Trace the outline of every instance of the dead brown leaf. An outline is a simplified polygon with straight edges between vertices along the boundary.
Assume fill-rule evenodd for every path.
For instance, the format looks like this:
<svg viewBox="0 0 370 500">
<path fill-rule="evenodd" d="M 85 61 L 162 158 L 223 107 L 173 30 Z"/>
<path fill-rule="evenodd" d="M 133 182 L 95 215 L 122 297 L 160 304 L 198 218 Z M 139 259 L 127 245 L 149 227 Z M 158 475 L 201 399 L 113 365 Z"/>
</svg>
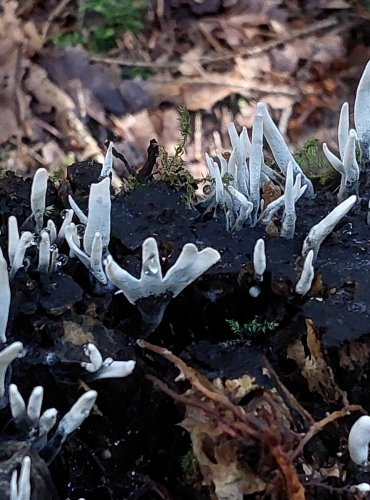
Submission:
<svg viewBox="0 0 370 500">
<path fill-rule="evenodd" d="M 176 380 L 188 380 L 192 387 L 184 394 L 178 394 L 151 374 L 147 376 L 156 386 L 186 406 L 186 420 L 181 424 L 189 430 L 193 444 L 193 451 L 199 462 L 205 482 L 214 487 L 217 499 L 231 499 L 242 500 L 243 495 L 264 490 L 266 485 L 258 470 L 253 469 L 243 461 L 241 452 L 246 444 L 257 448 L 261 447 L 276 463 L 288 500 L 305 500 L 305 491 L 290 457 L 289 448 L 294 449 L 293 443 L 286 443 L 294 438 L 289 428 L 289 421 L 286 417 L 287 408 L 273 391 L 258 391 L 258 395 L 252 399 L 247 408 L 234 404 L 229 395 L 229 388 L 235 395 L 235 388 L 242 390 L 240 394 L 251 392 L 254 384 L 252 379 L 244 378 L 225 385 L 218 378 L 213 383 L 166 349 L 150 344 L 143 340 L 138 340 L 139 345 L 161 355 L 176 366 L 181 371 Z"/>
<path fill-rule="evenodd" d="M 370 344 L 366 342 L 352 342 L 340 348 L 339 353 L 339 363 L 341 368 L 352 371 L 359 367 L 363 366 L 368 362 L 370 354 Z"/>
<path fill-rule="evenodd" d="M 306 356 L 304 346 L 299 338 L 292 344 L 288 348 L 287 354 L 289 358 L 294 360 L 300 369 L 303 376 L 307 381 L 310 392 L 318 392 L 326 402 L 336 402 L 342 398 L 346 403 L 346 394 L 339 388 L 335 382 L 333 372 L 331 368 L 327 363 L 322 348 L 321 343 L 316 335 L 313 323 L 310 319 L 306 319 L 307 335 L 307 346 L 310 352 L 310 356 Z"/>
</svg>

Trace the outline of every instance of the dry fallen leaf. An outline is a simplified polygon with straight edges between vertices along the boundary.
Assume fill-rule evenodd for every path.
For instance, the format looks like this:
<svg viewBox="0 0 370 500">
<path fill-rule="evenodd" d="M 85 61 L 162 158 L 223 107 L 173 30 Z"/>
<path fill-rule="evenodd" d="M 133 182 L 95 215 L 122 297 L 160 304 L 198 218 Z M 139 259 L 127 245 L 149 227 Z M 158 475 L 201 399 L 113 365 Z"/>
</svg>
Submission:
<svg viewBox="0 0 370 500">
<path fill-rule="evenodd" d="M 294 360 L 300 369 L 303 376 L 307 381 L 310 392 L 319 392 L 326 402 L 336 402 L 341 399 L 345 399 L 345 394 L 337 385 L 334 379 L 333 371 L 326 361 L 322 349 L 321 343 L 317 337 L 315 332 L 313 323 L 310 319 L 306 319 L 307 333 L 307 346 L 310 352 L 310 356 L 306 356 L 304 345 L 300 339 L 295 340 L 288 348 L 287 354 L 289 358 Z"/>
</svg>

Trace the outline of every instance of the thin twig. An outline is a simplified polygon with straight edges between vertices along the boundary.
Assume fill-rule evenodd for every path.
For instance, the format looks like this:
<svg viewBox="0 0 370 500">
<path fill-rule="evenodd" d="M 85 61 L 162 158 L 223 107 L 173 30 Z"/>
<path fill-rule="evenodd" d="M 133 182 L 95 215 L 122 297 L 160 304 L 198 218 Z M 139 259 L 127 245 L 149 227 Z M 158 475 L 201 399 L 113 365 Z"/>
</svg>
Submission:
<svg viewBox="0 0 370 500">
<path fill-rule="evenodd" d="M 53 22 L 63 11 L 70 1 L 71 0 L 62 0 L 61 2 L 56 4 L 55 8 L 52 10 L 42 28 L 42 31 L 41 36 L 43 43 L 45 43 L 48 32 Z"/>
<path fill-rule="evenodd" d="M 305 445 L 319 432 L 327 425 L 342 417 L 347 416 L 352 412 L 359 411 L 364 411 L 360 405 L 350 405 L 345 407 L 341 410 L 335 411 L 330 414 L 321 420 L 313 424 L 308 431 L 304 436 L 297 447 L 292 455 L 292 460 L 293 460 L 302 453 Z"/>
<path fill-rule="evenodd" d="M 305 37 L 319 30 L 330 28 L 338 26 L 340 21 L 336 16 L 333 16 L 298 30 L 292 31 L 291 33 L 260 45 L 247 49 L 237 56 L 244 60 L 259 56 L 263 53 L 267 52 L 281 44 L 289 42 L 297 38 Z M 90 60 L 107 64 L 111 64 L 132 67 L 160 69 L 167 68 L 176 68 L 181 64 L 181 60 L 170 61 L 166 62 L 146 61 L 139 61 L 128 59 L 118 59 L 101 56 L 92 56 Z M 221 55 L 216 53 L 215 55 L 199 57 L 199 63 L 202 64 L 235 59 L 236 53 L 222 53 Z M 341 29 L 349 27 L 352 23 L 351 21 L 341 25 Z"/>
</svg>

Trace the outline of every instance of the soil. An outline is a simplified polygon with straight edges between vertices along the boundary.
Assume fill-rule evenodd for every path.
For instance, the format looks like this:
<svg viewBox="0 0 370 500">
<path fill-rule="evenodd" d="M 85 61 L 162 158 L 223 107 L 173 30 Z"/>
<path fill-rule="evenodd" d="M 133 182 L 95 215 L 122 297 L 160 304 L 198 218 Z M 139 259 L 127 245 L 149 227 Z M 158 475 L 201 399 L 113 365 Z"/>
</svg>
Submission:
<svg viewBox="0 0 370 500">
<path fill-rule="evenodd" d="M 146 331 L 138 310 L 121 295 L 99 288 L 82 264 L 72 258 L 51 277 L 39 276 L 33 256 L 14 278 L 7 341 L 23 341 L 26 355 L 12 363 L 11 380 L 18 385 L 25 400 L 35 385 L 44 386 L 44 408 L 55 407 L 63 416 L 88 386 L 98 392 L 97 406 L 78 431 L 70 437 L 49 468 L 27 440 L 20 438 L 5 402 L 0 413 L 2 432 L 0 488 L 2 498 L 7 498 L 6 463 L 17 464 L 24 453 L 32 454 L 32 481 L 39 495 L 31 498 L 106 500 L 214 498 L 216 472 L 211 468 L 219 462 L 226 469 L 232 463 L 248 478 L 257 476 L 265 488 L 241 488 L 247 498 L 302 498 L 299 486 L 295 493 L 286 483 L 288 468 L 309 498 L 354 498 L 348 486 L 370 481 L 369 472 L 351 465 L 345 445 L 351 424 L 362 414 L 347 405 L 359 404 L 369 413 L 368 383 L 370 342 L 369 233 L 367 203 L 360 203 L 340 223 L 322 245 L 315 266 L 315 281 L 310 293 L 302 298 L 293 291 L 300 272 L 300 253 L 307 231 L 337 205 L 336 195 L 322 187 L 314 200 L 300 200 L 295 238 L 291 240 L 270 236 L 261 228 L 245 228 L 234 235 L 226 232 L 223 213 L 214 218 L 205 217 L 197 207 L 186 208 L 180 193 L 162 182 L 147 182 L 128 194 L 116 195 L 112 201 L 112 235 L 109 250 L 121 266 L 139 276 L 142 240 L 153 235 L 158 242 L 164 272 L 174 263 L 184 243 L 193 242 L 201 249 L 210 246 L 221 252 L 222 260 L 170 302 L 159 327 L 153 333 Z M 245 390 L 242 397 L 227 393 L 232 405 L 243 409 L 251 426 L 260 426 L 269 439 L 249 433 L 232 436 L 230 429 L 239 421 L 214 402 L 202 416 L 208 419 L 210 439 L 201 438 L 203 457 L 194 443 L 199 423 L 194 409 L 205 402 L 199 395 L 202 377 L 215 382 L 221 395 L 230 381 L 253 380 L 253 390 Z M 60 212 L 68 207 L 65 195 L 71 192 L 83 210 L 87 207 L 88 186 L 99 178 L 100 165 L 85 161 L 69 168 L 68 179 L 57 188 L 50 183 L 46 205 L 55 207 L 51 217 L 60 226 Z M 29 213 L 30 182 L 6 172 L 0 181 L 1 246 L 6 254 L 8 215 L 15 215 L 25 229 Z M 106 358 L 137 361 L 134 373 L 127 378 L 91 381 L 80 363 L 85 360 L 82 345 L 92 341 Z M 185 374 L 188 381 L 174 381 L 179 372 L 174 361 L 144 343 L 137 345 L 139 337 L 171 351 L 196 371 L 193 379 Z M 254 243 L 263 235 L 266 244 L 267 268 L 261 283 L 254 278 L 252 259 Z M 293 455 L 300 441 L 316 422 L 344 407 L 348 409 L 312 437 L 297 456 Z M 243 325 L 255 321 L 262 325 L 274 323 L 274 328 L 238 334 L 231 329 L 228 319 Z M 237 453 L 225 461 L 213 452 L 226 443 L 237 442 Z M 269 429 L 276 424 L 274 435 L 292 468 L 281 467 Z M 193 408 L 176 400 L 176 395 L 186 394 L 192 400 Z M 156 379 L 166 384 L 167 392 L 174 391 L 174 398 L 159 389 Z M 250 295 L 251 286 L 260 288 L 258 298 Z M 256 407 L 270 405 L 271 416 Z M 217 409 L 220 420 L 208 416 Z M 61 251 L 68 254 L 66 245 Z"/>
</svg>

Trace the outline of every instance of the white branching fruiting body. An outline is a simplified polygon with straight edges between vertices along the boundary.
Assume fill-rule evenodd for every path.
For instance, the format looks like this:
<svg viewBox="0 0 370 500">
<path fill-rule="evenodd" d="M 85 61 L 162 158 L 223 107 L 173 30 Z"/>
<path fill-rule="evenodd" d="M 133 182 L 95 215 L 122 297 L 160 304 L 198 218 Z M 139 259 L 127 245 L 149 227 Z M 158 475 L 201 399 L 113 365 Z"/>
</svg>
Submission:
<svg viewBox="0 0 370 500">
<path fill-rule="evenodd" d="M 208 210 L 219 207 L 224 210 L 226 218 L 226 230 L 232 232 L 241 230 L 244 224 L 254 227 L 257 221 L 267 225 L 273 216 L 281 207 L 285 206 L 281 236 L 287 238 L 293 238 L 295 227 L 295 204 L 306 191 L 312 196 L 313 190 L 311 181 L 306 178 L 287 147 L 278 129 L 273 122 L 264 103 L 258 103 L 252 129 L 252 142 L 250 142 L 245 126 L 239 136 L 234 124 L 230 124 L 228 128 L 232 150 L 228 161 L 222 155 L 217 154 L 220 166 L 206 153 L 206 161 L 210 177 L 213 179 L 213 186 L 206 202 Z M 260 191 L 263 183 L 271 180 L 279 184 L 283 182 L 283 177 L 272 169 L 264 164 L 263 149 L 263 138 L 264 134 L 271 148 L 277 163 L 286 177 L 285 192 L 278 200 L 274 200 L 266 207 L 261 206 Z M 263 214 L 258 213 L 265 208 Z"/>
<path fill-rule="evenodd" d="M 31 467 L 31 459 L 29 456 L 25 456 L 22 461 L 21 469 L 19 475 L 16 469 L 12 472 L 9 495 L 10 495 L 10 500 L 30 500 L 31 496 L 31 485 L 30 481 Z"/>
<path fill-rule="evenodd" d="M 23 344 L 20 342 L 14 342 L 0 352 L 0 398 L 4 397 L 5 391 L 5 376 L 8 369 L 10 365 L 16 358 L 20 356 L 20 354 L 23 349 Z"/>
<path fill-rule="evenodd" d="M 94 236 L 91 248 L 91 255 L 89 255 L 85 252 L 81 250 L 75 241 L 75 235 L 76 227 L 74 223 L 72 223 L 65 228 L 65 238 L 71 250 L 71 257 L 76 256 L 95 277 L 100 283 L 105 284 L 108 282 L 107 277 L 103 269 L 102 264 L 103 247 L 100 233 L 96 233 Z"/>
<path fill-rule="evenodd" d="M 26 231 L 22 233 L 22 234 L 18 242 L 13 259 L 13 262 L 10 269 L 9 274 L 10 280 L 14 277 L 16 273 L 23 265 L 25 254 L 28 247 L 32 245 L 34 238 L 31 232 Z"/>
<path fill-rule="evenodd" d="M 354 118 L 355 126 L 361 150 L 362 160 L 366 163 L 370 158 L 370 60 L 366 66 L 361 78 L 357 89 L 354 110 Z"/>
<path fill-rule="evenodd" d="M 132 360 L 126 361 L 115 361 L 109 357 L 103 361 L 102 355 L 95 345 L 89 343 L 84 348 L 84 353 L 91 361 L 87 363 L 82 361 L 81 366 L 94 375 L 92 375 L 89 379 L 94 380 L 109 378 L 123 378 L 131 374 L 135 368 L 136 362 Z"/>
<path fill-rule="evenodd" d="M 174 298 L 187 286 L 194 281 L 218 261 L 221 257 L 218 251 L 209 247 L 199 251 L 195 245 L 191 243 L 185 244 L 175 264 L 169 269 L 164 278 L 162 277 L 162 273 L 157 243 L 154 238 L 148 238 L 143 242 L 142 249 L 142 264 L 141 275 L 139 279 L 133 276 L 118 265 L 109 254 L 105 262 L 105 270 L 109 280 L 121 290 L 130 303 L 134 304 L 140 299 L 152 296 L 159 296 L 170 292 Z"/>
<path fill-rule="evenodd" d="M 16 426 L 21 432 L 25 432 L 28 438 L 40 441 L 40 438 L 45 438 L 41 442 L 46 445 L 46 435 L 56 423 L 57 411 L 54 407 L 46 410 L 41 414 L 41 409 L 43 400 L 44 390 L 42 386 L 38 386 L 33 389 L 28 401 L 27 408 L 25 402 L 16 385 L 12 383 L 9 388 L 9 397 L 11 413 Z"/>
<path fill-rule="evenodd" d="M 314 276 L 314 268 L 312 262 L 313 262 L 314 252 L 313 250 L 310 250 L 307 255 L 305 259 L 301 275 L 299 280 L 296 285 L 295 292 L 303 296 L 308 293 L 311 287 Z"/>
<path fill-rule="evenodd" d="M 45 168 L 39 168 L 35 173 L 32 184 L 31 191 L 31 209 L 33 217 L 35 221 L 36 232 L 38 233 L 42 230 L 43 226 L 43 222 L 46 202 L 45 203 L 47 187 L 48 173 Z"/>
<path fill-rule="evenodd" d="M 0 247 L 0 342 L 5 344 L 6 340 L 6 332 L 9 314 L 10 305 L 11 299 L 11 292 L 9 282 L 8 268 L 7 264 Z"/>
<path fill-rule="evenodd" d="M 368 448 L 370 440 L 370 416 L 362 416 L 355 422 L 350 431 L 348 439 L 348 448 L 351 460 L 356 464 L 362 466 L 368 464 Z"/>
<path fill-rule="evenodd" d="M 349 110 L 348 103 L 346 102 L 342 105 L 338 128 L 338 140 L 340 159 L 329 150 L 326 143 L 323 144 L 323 151 L 328 161 L 341 175 L 341 182 L 338 194 L 338 200 L 342 201 L 352 194 L 357 194 L 358 188 L 359 172 L 359 168 L 356 157 L 356 151 L 357 135 L 354 129 L 349 130 Z"/>
<path fill-rule="evenodd" d="M 265 244 L 264 240 L 261 238 L 257 240 L 257 241 L 254 247 L 253 256 L 253 262 L 255 277 L 259 281 L 263 281 L 263 275 L 266 269 L 266 261 Z"/>
<path fill-rule="evenodd" d="M 313 262 L 315 261 L 322 242 L 332 231 L 337 223 L 349 212 L 356 202 L 357 198 L 356 195 L 352 195 L 335 208 L 323 219 L 319 223 L 312 227 L 304 241 L 302 249 L 302 256 L 305 257 L 311 249 L 314 251 Z"/>
<path fill-rule="evenodd" d="M 103 180 L 96 184 L 91 184 L 90 190 L 88 208 L 88 216 L 86 217 L 70 196 L 69 201 L 73 210 L 79 218 L 82 223 L 86 224 L 83 240 L 83 249 L 82 251 L 75 237 L 76 229 L 74 224 L 70 222 L 71 214 L 67 215 L 69 223 L 64 226 L 63 230 L 64 236 L 71 250 L 71 257 L 76 256 L 89 270 L 96 278 L 101 283 L 105 285 L 108 281 L 102 266 L 102 261 L 103 251 L 108 247 L 110 239 L 111 217 L 110 178 L 106 176 Z"/>
</svg>

